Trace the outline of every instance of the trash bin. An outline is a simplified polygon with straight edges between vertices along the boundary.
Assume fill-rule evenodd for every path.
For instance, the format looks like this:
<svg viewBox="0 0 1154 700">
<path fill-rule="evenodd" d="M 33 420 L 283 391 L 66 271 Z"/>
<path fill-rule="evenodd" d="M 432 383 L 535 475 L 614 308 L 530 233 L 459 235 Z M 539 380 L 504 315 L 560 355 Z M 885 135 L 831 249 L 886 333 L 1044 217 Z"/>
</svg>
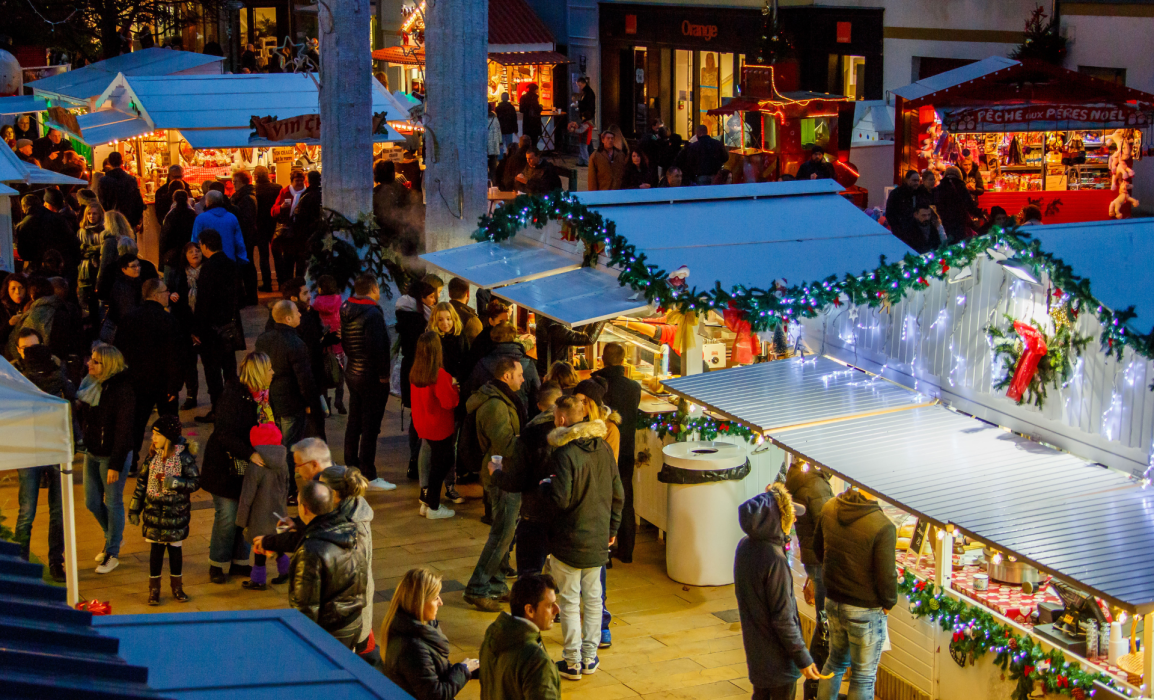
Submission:
<svg viewBox="0 0 1154 700">
<path fill-rule="evenodd" d="M 666 555 L 668 577 L 678 582 L 698 586 L 730 585 L 734 582 L 733 569 L 736 546 L 744 535 L 739 526 L 737 508 L 744 500 L 741 482 L 750 472 L 751 467 L 744 447 L 724 442 L 685 442 L 670 444 L 663 449 L 664 465 L 657 479 L 668 485 L 668 519 Z"/>
</svg>

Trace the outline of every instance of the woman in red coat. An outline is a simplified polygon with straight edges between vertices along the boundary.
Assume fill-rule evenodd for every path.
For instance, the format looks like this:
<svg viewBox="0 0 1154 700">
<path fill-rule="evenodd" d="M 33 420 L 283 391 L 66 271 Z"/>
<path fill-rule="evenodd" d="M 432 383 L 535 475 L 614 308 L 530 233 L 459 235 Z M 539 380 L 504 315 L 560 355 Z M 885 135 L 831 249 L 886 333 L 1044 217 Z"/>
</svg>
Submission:
<svg viewBox="0 0 1154 700">
<path fill-rule="evenodd" d="M 434 331 L 427 331 L 419 335 L 412 368 L 410 372 L 412 421 L 419 437 L 429 443 L 430 451 L 429 477 L 427 486 L 421 489 L 421 515 L 430 519 L 451 518 L 456 513 L 440 504 L 440 494 L 445 477 L 455 462 L 455 409 L 459 402 L 459 393 L 456 382 L 444 368 L 440 336 Z"/>
</svg>

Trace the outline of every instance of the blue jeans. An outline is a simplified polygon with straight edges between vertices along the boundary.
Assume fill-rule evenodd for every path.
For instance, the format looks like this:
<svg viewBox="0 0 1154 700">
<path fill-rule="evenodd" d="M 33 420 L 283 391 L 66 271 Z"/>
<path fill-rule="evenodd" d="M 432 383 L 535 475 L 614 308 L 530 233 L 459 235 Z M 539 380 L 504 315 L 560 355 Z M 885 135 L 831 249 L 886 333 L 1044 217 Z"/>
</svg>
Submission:
<svg viewBox="0 0 1154 700">
<path fill-rule="evenodd" d="M 118 557 L 125 524 L 125 509 L 123 501 L 123 494 L 128 472 L 128 460 L 120 467 L 118 480 L 113 484 L 107 484 L 110 457 L 99 457 L 85 453 L 85 472 L 84 481 L 86 506 L 96 518 L 105 535 L 105 554 L 112 557 Z M 131 453 L 127 456 L 131 459 Z"/>
<path fill-rule="evenodd" d="M 590 145 L 583 142 L 578 145 L 578 152 L 579 150 L 577 165 L 580 166 L 584 166 L 588 165 Z"/>
<path fill-rule="evenodd" d="M 48 566 L 63 565 L 64 553 L 64 535 L 61 494 L 60 470 L 58 465 L 48 465 L 18 470 L 19 486 L 18 499 L 19 511 L 15 527 L 15 541 L 20 545 L 23 556 L 27 557 L 30 546 L 32 526 L 37 511 L 39 486 L 43 474 L 47 473 L 48 481 L 49 526 L 48 531 Z"/>
<path fill-rule="evenodd" d="M 477 598 L 498 598 L 509 591 L 501 568 L 502 561 L 509 550 L 513 539 L 521 502 L 521 494 L 506 492 L 494 485 L 490 484 L 485 487 L 486 495 L 492 505 L 492 523 L 489 535 L 473 573 L 466 587 L 465 594 Z"/>
<path fill-rule="evenodd" d="M 831 679 L 819 681 L 818 700 L 833 700 L 837 698 L 845 670 L 851 666 L 853 670 L 847 700 L 873 700 L 877 668 L 886 632 L 886 616 L 881 608 L 864 608 L 839 603 L 827 599 L 826 606 L 830 637 L 829 641 L 830 651 L 823 670 L 823 675 L 834 674 Z"/>
<path fill-rule="evenodd" d="M 826 598 L 826 589 L 823 578 L 823 566 L 819 564 L 812 565 L 806 564 L 802 566 L 813 583 L 815 601 L 814 606 L 816 611 L 824 610 Z"/>
<path fill-rule="evenodd" d="M 298 414 L 276 417 L 276 422 L 278 427 L 282 432 L 282 444 L 287 450 L 291 450 L 292 445 L 304 438 L 304 433 L 307 422 L 307 416 L 303 411 Z"/>
<path fill-rule="evenodd" d="M 508 151 L 509 147 L 516 143 L 517 139 L 517 134 L 513 133 L 508 134 L 502 134 L 502 151 L 503 153 Z"/>
<path fill-rule="evenodd" d="M 213 495 L 214 517 L 209 546 L 209 559 L 210 565 L 224 568 L 234 562 L 238 564 L 247 564 L 251 548 L 242 535 L 243 530 L 236 525 L 237 514 L 239 505 L 239 501 Z"/>
</svg>

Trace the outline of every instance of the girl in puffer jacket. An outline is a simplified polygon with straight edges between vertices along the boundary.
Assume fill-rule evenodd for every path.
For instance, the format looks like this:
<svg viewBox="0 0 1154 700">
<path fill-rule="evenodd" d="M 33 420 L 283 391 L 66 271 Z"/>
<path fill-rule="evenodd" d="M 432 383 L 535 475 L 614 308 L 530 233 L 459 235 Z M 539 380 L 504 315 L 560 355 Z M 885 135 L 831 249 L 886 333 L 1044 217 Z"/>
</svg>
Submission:
<svg viewBox="0 0 1154 700">
<path fill-rule="evenodd" d="M 287 452 L 283 444 L 282 433 L 273 422 L 264 422 L 250 429 L 249 440 L 255 453 L 261 456 L 263 464 L 251 463 L 246 470 L 238 505 L 236 524 L 244 529 L 243 536 L 251 543 L 255 537 L 274 535 L 277 531 L 278 522 L 287 511 L 287 501 L 290 476 L 287 464 Z M 254 561 L 250 579 L 242 582 L 242 587 L 249 590 L 263 591 L 267 589 L 266 554 L 254 553 Z M 276 557 L 278 576 L 272 580 L 273 585 L 287 582 L 290 562 L 289 555 L 282 553 Z"/>
<path fill-rule="evenodd" d="M 169 556 L 172 597 L 179 602 L 187 602 L 189 598 L 182 589 L 182 541 L 188 537 L 191 508 L 191 494 L 198 490 L 199 471 L 196 461 L 197 443 L 187 443 L 182 437 L 180 420 L 177 416 L 163 415 L 158 418 L 153 426 L 151 451 L 138 476 L 133 499 L 129 506 L 128 519 L 134 525 L 140 525 L 143 516 L 142 534 L 151 545 L 149 591 L 148 605 L 159 605 L 161 569 L 166 548 Z"/>
</svg>

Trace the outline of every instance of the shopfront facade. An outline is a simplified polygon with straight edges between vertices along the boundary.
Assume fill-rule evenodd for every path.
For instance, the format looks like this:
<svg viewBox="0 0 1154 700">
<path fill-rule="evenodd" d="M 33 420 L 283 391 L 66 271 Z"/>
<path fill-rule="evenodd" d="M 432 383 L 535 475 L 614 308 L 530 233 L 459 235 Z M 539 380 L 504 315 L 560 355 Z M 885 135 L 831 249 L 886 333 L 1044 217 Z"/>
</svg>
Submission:
<svg viewBox="0 0 1154 700">
<path fill-rule="evenodd" d="M 697 125 L 705 124 L 715 136 L 720 133 L 721 123 L 707 112 L 723 105 L 726 99 L 739 95 L 741 67 L 756 57 L 764 20 L 761 10 L 684 6 L 600 4 L 599 15 L 601 127 L 618 124 L 628 137 L 642 134 L 651 118 L 660 118 L 671 131 L 689 139 Z M 799 68 L 797 89 L 846 95 L 862 99 L 882 99 L 882 76 L 883 12 L 879 9 L 812 7 L 782 7 L 782 21 L 795 46 Z"/>
</svg>

